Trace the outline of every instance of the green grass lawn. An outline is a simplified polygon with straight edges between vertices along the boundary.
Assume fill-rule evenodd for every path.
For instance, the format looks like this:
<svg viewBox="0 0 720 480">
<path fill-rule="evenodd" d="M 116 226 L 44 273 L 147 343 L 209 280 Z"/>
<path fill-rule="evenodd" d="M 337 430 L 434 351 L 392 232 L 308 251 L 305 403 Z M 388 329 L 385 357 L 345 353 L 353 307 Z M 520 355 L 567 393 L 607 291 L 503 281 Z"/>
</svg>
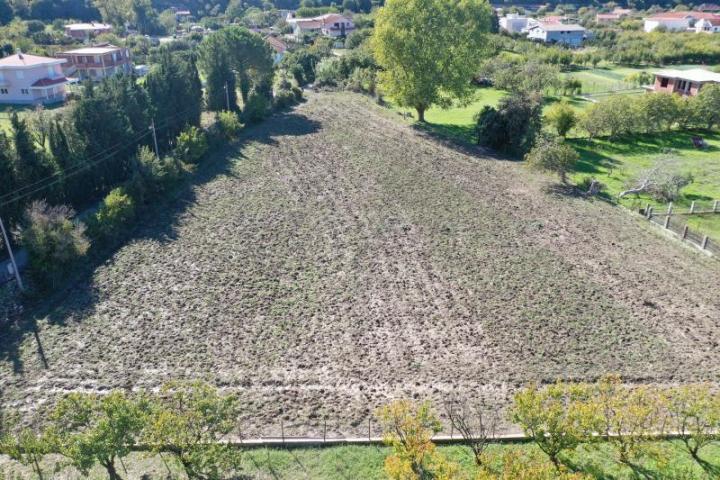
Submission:
<svg viewBox="0 0 720 480">
<path fill-rule="evenodd" d="M 580 182 L 584 176 L 593 176 L 606 185 L 608 194 L 614 197 L 625 189 L 626 184 L 637 174 L 660 161 L 668 161 L 681 171 L 691 173 L 694 178 L 693 183 L 681 191 L 682 195 L 674 205 L 679 209 L 688 209 L 694 200 L 698 206 L 709 207 L 713 200 L 720 200 L 720 135 L 716 133 L 700 132 L 672 132 L 659 134 L 634 136 L 630 138 L 616 141 L 607 140 L 569 139 L 582 158 L 572 179 Z M 689 226 L 716 239 L 720 239 L 720 215 L 701 217 L 692 217 L 688 219 Z M 666 207 L 644 195 L 626 197 L 619 202 L 630 208 L 637 209 L 649 203 L 662 208 Z M 705 150 L 694 149 L 691 140 L 692 135 L 698 135 L 704 138 L 710 146 Z"/>
<path fill-rule="evenodd" d="M 587 94 L 592 94 L 604 92 L 633 89 L 637 89 L 638 85 L 626 82 L 625 78 L 631 74 L 644 71 L 651 72 L 665 68 L 679 69 L 684 70 L 694 68 L 711 68 L 711 66 L 702 67 L 697 65 L 675 65 L 667 67 L 653 67 L 649 66 L 637 67 L 630 67 L 609 65 L 596 68 L 581 69 L 565 73 L 562 76 L 571 76 L 581 81 L 583 85 L 582 93 Z"/>
<path fill-rule="evenodd" d="M 475 124 L 474 117 L 485 106 L 496 106 L 500 99 L 507 93 L 493 88 L 478 88 L 472 102 L 467 105 L 460 105 L 445 109 L 434 107 L 428 110 L 425 115 L 428 128 L 435 133 L 465 142 L 473 142 Z M 411 115 L 413 119 L 418 120 L 415 110 L 389 105 L 392 109 L 402 114 Z"/>
</svg>

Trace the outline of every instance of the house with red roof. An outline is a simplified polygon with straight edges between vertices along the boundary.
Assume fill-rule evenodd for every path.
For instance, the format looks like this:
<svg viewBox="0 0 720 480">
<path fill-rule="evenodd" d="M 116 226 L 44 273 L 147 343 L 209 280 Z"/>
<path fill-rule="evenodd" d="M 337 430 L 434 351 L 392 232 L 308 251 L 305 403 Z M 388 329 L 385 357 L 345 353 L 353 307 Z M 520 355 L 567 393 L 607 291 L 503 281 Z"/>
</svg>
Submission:
<svg viewBox="0 0 720 480">
<path fill-rule="evenodd" d="M 651 32 L 661 27 L 668 31 L 684 31 L 693 30 L 697 22 L 701 20 L 711 20 L 720 19 L 720 15 L 709 12 L 687 11 L 679 12 L 664 12 L 653 15 L 644 19 L 644 28 L 645 32 Z"/>
<path fill-rule="evenodd" d="M 66 85 L 68 81 L 61 68 L 66 59 L 52 58 L 19 53 L 0 59 L 0 104 L 16 104 L 20 105 L 35 104 L 50 104 L 64 101 L 66 96 Z"/>
<path fill-rule="evenodd" d="M 286 22 L 293 27 L 293 34 L 297 40 L 306 34 L 319 34 L 333 38 L 344 37 L 355 29 L 353 22 L 345 16 L 335 13 L 331 13 L 316 17 L 308 18 L 296 18 L 292 13 L 287 16 Z"/>
<path fill-rule="evenodd" d="M 278 65 L 283 58 L 288 48 L 287 44 L 277 37 L 270 35 L 265 38 L 265 40 L 273 50 L 275 53 L 274 60 L 274 64 Z"/>
</svg>

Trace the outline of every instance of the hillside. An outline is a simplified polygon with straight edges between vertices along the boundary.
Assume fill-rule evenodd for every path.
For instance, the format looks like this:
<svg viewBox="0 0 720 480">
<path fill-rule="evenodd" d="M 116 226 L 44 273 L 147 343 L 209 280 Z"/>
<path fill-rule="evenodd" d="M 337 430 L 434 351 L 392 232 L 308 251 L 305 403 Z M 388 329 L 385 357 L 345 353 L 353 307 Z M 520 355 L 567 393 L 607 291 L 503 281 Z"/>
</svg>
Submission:
<svg viewBox="0 0 720 480">
<path fill-rule="evenodd" d="M 153 388 L 170 379 L 201 378 L 239 393 L 246 409 L 241 428 L 246 435 L 279 435 L 282 417 L 286 436 L 322 432 L 322 416 L 328 416 L 329 430 L 350 434 L 367 432 L 367 413 L 391 397 L 432 398 L 438 402 L 455 394 L 481 399 L 491 406 L 504 406 L 515 388 L 531 380 L 551 381 L 558 377 L 594 378 L 605 372 L 619 372 L 631 381 L 669 383 L 704 379 L 720 381 L 720 296 L 720 264 L 661 236 L 649 225 L 613 206 L 554 193 L 549 179 L 526 170 L 522 164 L 462 153 L 430 140 L 366 98 L 347 94 L 315 94 L 293 112 L 279 115 L 248 131 L 245 141 L 229 157 L 205 166 L 200 181 L 170 206 L 138 228 L 132 240 L 84 282 L 71 289 L 48 316 L 37 320 L 37 337 L 29 331 L 19 343 L 5 337 L 0 354 L 3 405 L 29 409 L 70 390 L 101 391 L 113 388 Z"/>
</svg>

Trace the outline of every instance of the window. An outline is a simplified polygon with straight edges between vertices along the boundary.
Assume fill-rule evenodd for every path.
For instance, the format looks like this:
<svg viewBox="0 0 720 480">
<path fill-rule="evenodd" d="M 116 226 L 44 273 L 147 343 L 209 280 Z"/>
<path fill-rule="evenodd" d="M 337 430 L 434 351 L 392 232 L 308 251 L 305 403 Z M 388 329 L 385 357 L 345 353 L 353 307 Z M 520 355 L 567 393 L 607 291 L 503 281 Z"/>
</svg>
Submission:
<svg viewBox="0 0 720 480">
<path fill-rule="evenodd" d="M 665 88 L 668 86 L 668 82 L 669 82 L 668 78 L 663 77 L 662 79 L 661 77 L 660 84 L 661 88 Z"/>
<path fill-rule="evenodd" d="M 30 94 L 29 93 L 29 90 L 27 89 L 21 89 L 21 94 L 26 95 Z"/>
<path fill-rule="evenodd" d="M 0 94 L 7 95 L 9 93 L 8 90 L 9 89 L 3 88 L 0 89 Z"/>
</svg>

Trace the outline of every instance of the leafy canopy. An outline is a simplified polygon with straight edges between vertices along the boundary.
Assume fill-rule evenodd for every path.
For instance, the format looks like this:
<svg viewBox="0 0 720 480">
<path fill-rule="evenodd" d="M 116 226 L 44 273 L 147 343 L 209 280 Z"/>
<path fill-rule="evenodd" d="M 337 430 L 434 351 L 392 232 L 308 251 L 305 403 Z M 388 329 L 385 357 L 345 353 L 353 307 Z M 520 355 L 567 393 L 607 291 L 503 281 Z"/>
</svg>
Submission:
<svg viewBox="0 0 720 480">
<path fill-rule="evenodd" d="M 388 0 L 377 14 L 375 31 L 372 42 L 377 61 L 383 70 L 379 76 L 383 91 L 401 105 L 417 109 L 420 121 L 424 120 L 424 111 L 432 105 L 449 106 L 454 98 L 467 101 L 473 89 L 470 81 L 475 73 L 479 61 L 487 54 L 485 36 L 490 30 L 491 9 L 486 0 Z"/>
</svg>

